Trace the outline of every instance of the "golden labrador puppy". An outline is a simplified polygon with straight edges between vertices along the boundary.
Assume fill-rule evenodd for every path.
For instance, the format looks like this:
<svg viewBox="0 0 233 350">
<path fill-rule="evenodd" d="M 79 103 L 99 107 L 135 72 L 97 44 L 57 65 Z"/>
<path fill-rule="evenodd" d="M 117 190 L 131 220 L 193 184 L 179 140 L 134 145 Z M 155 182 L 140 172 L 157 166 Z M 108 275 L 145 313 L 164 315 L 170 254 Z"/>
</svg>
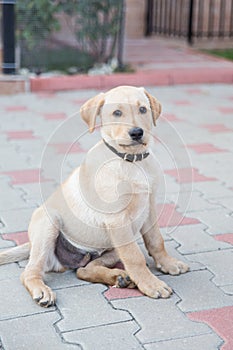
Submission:
<svg viewBox="0 0 233 350">
<path fill-rule="evenodd" d="M 149 254 L 153 257 L 156 267 L 165 273 L 176 275 L 188 271 L 187 265 L 168 255 L 164 247 L 164 242 L 157 223 L 155 201 L 156 179 L 156 166 L 150 147 L 152 128 L 161 112 L 160 103 L 143 88 L 121 86 L 100 94 L 86 102 L 81 109 L 81 116 L 88 125 L 91 133 L 95 129 L 97 115 L 101 120 L 101 130 L 102 140 L 88 152 L 84 161 L 43 205 L 34 211 L 28 230 L 30 242 L 0 253 L 0 264 L 23 260 L 30 256 L 29 261 L 21 277 L 22 282 L 38 305 L 47 307 L 55 304 L 55 293 L 43 282 L 43 273 L 50 271 L 63 271 L 68 268 L 76 269 L 78 278 L 88 281 L 131 288 L 136 285 L 141 292 L 152 298 L 168 298 L 173 291 L 165 283 L 152 274 L 146 265 L 146 261 L 136 241 L 142 237 Z M 114 267 L 120 259 L 124 263 L 125 271 Z"/>
</svg>

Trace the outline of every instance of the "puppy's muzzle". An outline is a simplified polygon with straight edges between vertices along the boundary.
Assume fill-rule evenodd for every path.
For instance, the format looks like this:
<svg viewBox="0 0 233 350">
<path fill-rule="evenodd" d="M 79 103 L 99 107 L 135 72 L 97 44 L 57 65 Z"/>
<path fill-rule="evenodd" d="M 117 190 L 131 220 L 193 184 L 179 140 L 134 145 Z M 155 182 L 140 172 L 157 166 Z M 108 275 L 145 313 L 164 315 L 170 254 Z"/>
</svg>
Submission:
<svg viewBox="0 0 233 350">
<path fill-rule="evenodd" d="M 144 133 L 143 129 L 138 127 L 133 127 L 135 128 L 131 128 L 128 133 L 132 140 L 135 141 L 140 141 L 142 138 Z"/>
</svg>

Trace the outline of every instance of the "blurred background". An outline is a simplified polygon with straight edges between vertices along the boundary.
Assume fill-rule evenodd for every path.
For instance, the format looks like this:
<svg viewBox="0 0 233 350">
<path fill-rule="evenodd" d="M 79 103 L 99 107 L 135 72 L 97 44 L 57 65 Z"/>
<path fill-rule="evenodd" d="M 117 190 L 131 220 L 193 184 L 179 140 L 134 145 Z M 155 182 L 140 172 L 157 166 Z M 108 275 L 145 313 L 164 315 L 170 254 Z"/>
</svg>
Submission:
<svg viewBox="0 0 233 350">
<path fill-rule="evenodd" d="M 158 38 L 180 44 L 186 44 L 199 49 L 206 49 L 210 52 L 228 58 L 232 58 L 233 14 L 233 0 L 98 0 L 69 0 L 21 0 L 15 1 L 7 0 L 1 1 L 0 10 L 1 29 L 0 42 L 0 61 L 3 74 L 25 74 L 25 70 L 39 75 L 46 72 L 53 71 L 68 74 L 85 73 L 94 67 L 105 67 L 106 71 L 130 71 L 134 69 L 126 61 L 123 50 L 133 43 L 140 48 L 140 40 L 147 38 Z"/>
</svg>

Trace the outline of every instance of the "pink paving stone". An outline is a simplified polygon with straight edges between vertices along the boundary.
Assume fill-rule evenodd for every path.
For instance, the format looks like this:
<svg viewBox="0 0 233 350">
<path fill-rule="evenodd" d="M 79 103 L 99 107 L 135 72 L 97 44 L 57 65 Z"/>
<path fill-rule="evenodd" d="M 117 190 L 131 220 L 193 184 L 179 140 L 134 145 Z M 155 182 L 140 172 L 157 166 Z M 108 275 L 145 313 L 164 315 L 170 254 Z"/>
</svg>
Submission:
<svg viewBox="0 0 233 350">
<path fill-rule="evenodd" d="M 214 238 L 219 241 L 221 241 L 232 244 L 233 246 L 233 233 L 228 233 L 230 234 L 223 234 L 215 235 Z"/>
<path fill-rule="evenodd" d="M 104 294 L 105 297 L 109 300 L 120 299 L 134 297 L 140 297 L 144 295 L 137 289 L 122 288 L 110 287 Z"/>
<path fill-rule="evenodd" d="M 233 129 L 227 128 L 225 125 L 221 124 L 205 124 L 201 126 L 207 129 L 211 132 L 215 133 L 228 132 L 232 132 Z"/>
<path fill-rule="evenodd" d="M 19 106 L 9 106 L 5 108 L 5 110 L 10 112 L 11 111 L 26 111 L 28 108 L 25 106 L 17 105 Z"/>
<path fill-rule="evenodd" d="M 199 173 L 198 169 L 194 168 L 181 168 L 179 169 L 173 169 L 165 170 L 164 172 L 169 175 L 175 178 L 178 183 L 185 183 L 198 182 L 211 181 L 215 181 L 216 179 L 217 178 L 207 177 Z"/>
<path fill-rule="evenodd" d="M 187 147 L 192 149 L 193 150 L 197 153 L 199 154 L 206 153 L 212 153 L 223 152 L 227 152 L 227 150 L 218 148 L 211 144 L 205 143 L 201 144 L 195 144 L 187 145 Z"/>
<path fill-rule="evenodd" d="M 207 323 L 224 341 L 225 343 L 221 346 L 221 350 L 233 350 L 233 306 L 226 307 L 216 309 L 205 310 L 198 312 L 188 313 L 188 318 L 194 321 L 203 322 Z"/>
<path fill-rule="evenodd" d="M 36 137 L 33 133 L 33 131 L 29 130 L 25 130 L 27 131 L 7 131 L 5 132 L 7 136 L 8 139 L 11 140 L 28 139 L 35 139 Z"/>
<path fill-rule="evenodd" d="M 233 116 L 233 107 L 219 107 L 218 110 L 224 114 L 232 114 Z"/>
<path fill-rule="evenodd" d="M 75 104 L 81 105 L 85 103 L 88 99 L 87 98 L 85 99 L 75 99 L 71 101 Z"/>
<path fill-rule="evenodd" d="M 57 95 L 53 92 L 39 92 L 35 95 L 37 95 L 37 97 L 42 98 L 53 98 Z"/>
<path fill-rule="evenodd" d="M 43 117 L 47 120 L 63 120 L 67 118 L 67 115 L 64 113 L 47 113 L 43 114 Z"/>
<path fill-rule="evenodd" d="M 172 122 L 173 121 L 179 121 L 182 119 L 177 118 L 175 114 L 169 113 L 163 113 L 162 117 L 163 117 L 167 120 Z"/>
<path fill-rule="evenodd" d="M 85 150 L 83 150 L 79 143 L 75 143 L 72 145 L 68 143 L 59 143 L 55 144 L 50 145 L 56 148 L 57 153 L 62 154 L 79 153 L 85 152 Z"/>
<path fill-rule="evenodd" d="M 45 181 L 49 181 L 49 179 L 44 178 L 42 174 L 40 177 L 40 169 L 26 169 L 22 170 L 16 170 L 4 172 L 1 173 L 4 174 L 5 174 L 11 177 L 11 184 L 14 185 L 28 183 L 38 183 L 39 181 L 43 182 Z"/>
<path fill-rule="evenodd" d="M 25 243 L 29 241 L 28 234 L 27 232 L 18 232 L 14 233 L 4 234 L 2 235 L 3 239 L 8 240 L 14 241 L 17 245 L 20 245 Z"/>
<path fill-rule="evenodd" d="M 191 102 L 187 100 L 176 100 L 172 102 L 175 104 L 178 105 L 191 105 Z"/>
<path fill-rule="evenodd" d="M 164 203 L 166 204 L 158 204 L 157 207 L 157 211 L 158 221 L 159 227 L 170 227 L 180 225 L 185 225 L 198 224 L 199 220 L 195 218 L 192 218 L 186 217 L 180 213 L 176 211 L 176 208 L 174 204 Z"/>
</svg>

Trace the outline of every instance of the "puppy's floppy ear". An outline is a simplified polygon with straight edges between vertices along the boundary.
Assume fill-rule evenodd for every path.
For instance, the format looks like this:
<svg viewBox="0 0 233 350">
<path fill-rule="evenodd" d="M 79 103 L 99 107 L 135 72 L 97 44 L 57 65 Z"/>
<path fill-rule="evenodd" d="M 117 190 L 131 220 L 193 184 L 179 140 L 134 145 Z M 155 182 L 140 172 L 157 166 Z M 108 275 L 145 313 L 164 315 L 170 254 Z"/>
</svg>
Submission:
<svg viewBox="0 0 233 350">
<path fill-rule="evenodd" d="M 96 96 L 90 99 L 81 107 L 80 111 L 82 119 L 86 122 L 89 128 L 90 133 L 92 133 L 94 131 L 96 123 L 96 119 L 99 114 L 100 114 L 100 110 L 104 103 L 104 98 L 105 94 L 103 93 L 101 93 Z"/>
<path fill-rule="evenodd" d="M 154 97 L 144 89 L 144 92 L 148 99 L 149 100 L 152 113 L 153 122 L 156 127 L 156 121 L 160 115 L 162 110 L 160 102 Z"/>
</svg>

